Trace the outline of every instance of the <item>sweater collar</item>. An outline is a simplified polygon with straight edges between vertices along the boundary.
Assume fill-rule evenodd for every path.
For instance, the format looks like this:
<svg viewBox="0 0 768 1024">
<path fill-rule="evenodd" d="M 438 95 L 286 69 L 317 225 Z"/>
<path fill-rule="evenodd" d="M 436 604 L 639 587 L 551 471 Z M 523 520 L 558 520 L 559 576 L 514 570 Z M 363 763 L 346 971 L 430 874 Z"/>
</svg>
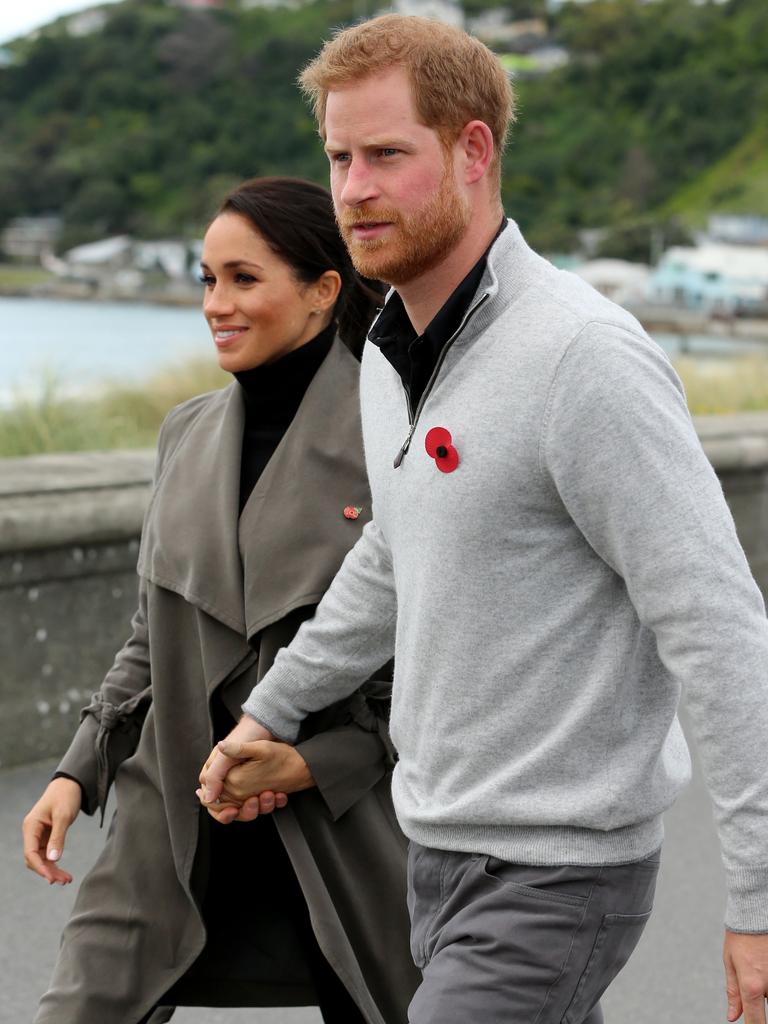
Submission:
<svg viewBox="0 0 768 1024">
<path fill-rule="evenodd" d="M 535 282 L 541 279 L 542 268 L 552 273 L 552 265 L 528 246 L 516 222 L 509 218 L 506 228 L 497 237 L 489 251 L 485 270 L 470 308 L 476 308 L 480 300 L 485 299 L 456 342 L 465 343 L 481 334 L 495 321 L 502 311 L 510 309 Z"/>
</svg>

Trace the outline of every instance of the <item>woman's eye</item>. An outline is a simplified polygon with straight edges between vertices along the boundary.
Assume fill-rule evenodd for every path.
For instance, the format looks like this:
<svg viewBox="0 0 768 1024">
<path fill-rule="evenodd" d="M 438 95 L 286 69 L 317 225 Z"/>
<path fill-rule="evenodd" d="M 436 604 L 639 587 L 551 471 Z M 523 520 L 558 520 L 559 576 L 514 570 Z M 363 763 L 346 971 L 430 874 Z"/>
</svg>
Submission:
<svg viewBox="0 0 768 1024">
<path fill-rule="evenodd" d="M 256 278 L 249 274 L 240 272 L 236 275 L 235 279 L 237 283 L 246 284 L 250 284 L 255 282 Z"/>
<path fill-rule="evenodd" d="M 209 287 L 213 286 L 215 283 L 215 279 L 212 275 L 208 274 L 201 273 L 198 277 L 199 281 L 206 286 Z"/>
</svg>

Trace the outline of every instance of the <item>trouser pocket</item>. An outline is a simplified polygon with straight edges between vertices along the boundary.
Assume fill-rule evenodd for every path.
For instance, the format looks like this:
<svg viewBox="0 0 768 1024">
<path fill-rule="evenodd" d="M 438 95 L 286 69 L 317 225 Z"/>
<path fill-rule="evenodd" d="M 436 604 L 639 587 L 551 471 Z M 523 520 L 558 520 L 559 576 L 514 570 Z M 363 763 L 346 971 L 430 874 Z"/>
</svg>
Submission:
<svg viewBox="0 0 768 1024">
<path fill-rule="evenodd" d="M 599 1001 L 605 991 L 627 962 L 636 946 L 651 915 L 650 911 L 640 914 L 623 914 L 613 913 L 604 915 L 587 962 L 571 1002 L 563 1019 L 564 1024 L 580 1024 Z"/>
</svg>

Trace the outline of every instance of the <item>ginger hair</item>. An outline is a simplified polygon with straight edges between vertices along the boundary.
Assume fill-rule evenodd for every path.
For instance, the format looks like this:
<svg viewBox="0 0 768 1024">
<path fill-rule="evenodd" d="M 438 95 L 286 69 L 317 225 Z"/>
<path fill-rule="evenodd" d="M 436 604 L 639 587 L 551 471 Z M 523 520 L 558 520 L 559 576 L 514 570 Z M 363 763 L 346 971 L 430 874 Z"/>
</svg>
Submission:
<svg viewBox="0 0 768 1024">
<path fill-rule="evenodd" d="M 491 131 L 494 142 L 494 156 L 491 170 L 497 179 L 500 175 L 500 162 L 509 126 L 514 119 L 514 95 L 508 76 L 497 58 L 483 43 L 459 29 L 424 17 L 388 14 L 361 23 L 341 31 L 325 44 L 316 58 L 308 64 L 299 77 L 299 84 L 312 105 L 321 137 L 325 138 L 325 117 L 328 92 L 392 67 L 403 67 L 410 78 L 417 112 L 423 124 L 435 130 L 446 148 L 452 146 L 467 123 L 476 119 L 484 122 Z"/>
</svg>

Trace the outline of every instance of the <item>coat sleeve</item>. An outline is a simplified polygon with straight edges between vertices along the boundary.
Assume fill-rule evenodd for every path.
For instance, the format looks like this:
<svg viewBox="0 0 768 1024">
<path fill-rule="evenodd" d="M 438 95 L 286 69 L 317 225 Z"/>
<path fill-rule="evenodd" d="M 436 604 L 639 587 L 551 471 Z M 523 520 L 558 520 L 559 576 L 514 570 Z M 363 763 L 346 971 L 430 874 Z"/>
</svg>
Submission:
<svg viewBox="0 0 768 1024">
<path fill-rule="evenodd" d="M 139 584 L 138 607 L 132 619 L 130 636 L 116 657 L 99 690 L 94 694 L 90 704 L 81 711 L 81 724 L 54 775 L 70 777 L 80 784 L 82 792 L 82 810 L 91 815 L 100 808 L 103 823 L 107 795 L 119 765 L 135 751 L 142 725 L 151 701 L 151 689 L 146 582 L 140 577 Z M 169 441 L 169 424 L 173 422 L 177 410 L 172 410 L 164 422 L 158 440 L 158 452 L 154 473 L 156 483 L 172 447 Z"/>
<path fill-rule="evenodd" d="M 647 339 L 607 325 L 593 324 L 576 339 L 562 360 L 552 388 L 541 448 L 541 467 L 550 476 L 567 511 L 593 549 L 623 579 L 637 616 L 655 635 L 659 655 L 669 674 L 684 689 L 717 820 L 729 892 L 726 924 L 735 931 L 768 932 L 768 627 L 763 600 L 751 574 L 718 480 L 701 447 L 687 411 L 682 388 L 665 356 Z"/>
<path fill-rule="evenodd" d="M 290 645 L 279 652 L 273 665 L 243 705 L 243 710 L 281 739 L 295 743 L 302 722 L 311 712 L 318 711 L 352 694 L 383 664 L 389 661 L 394 653 L 397 606 L 392 561 L 385 538 L 373 520 L 366 525 L 360 538 L 348 554 L 311 620 L 304 623 Z"/>
<path fill-rule="evenodd" d="M 388 731 L 388 721 L 391 690 L 391 681 L 383 679 L 371 682 L 343 703 L 343 719 L 341 723 L 324 729 L 297 743 L 296 748 L 307 764 L 333 820 L 338 819 L 395 766 L 395 755 Z"/>
<path fill-rule="evenodd" d="M 90 703 L 81 713 L 81 723 L 67 751 L 57 769 L 57 774 L 66 775 L 79 783 L 83 792 L 82 810 L 91 815 L 99 808 L 103 819 L 108 791 L 120 764 L 134 752 L 151 699 L 149 644 L 146 608 L 146 588 L 142 579 L 139 589 L 139 606 L 133 617 L 131 635 L 116 657 L 113 665 Z"/>
</svg>

